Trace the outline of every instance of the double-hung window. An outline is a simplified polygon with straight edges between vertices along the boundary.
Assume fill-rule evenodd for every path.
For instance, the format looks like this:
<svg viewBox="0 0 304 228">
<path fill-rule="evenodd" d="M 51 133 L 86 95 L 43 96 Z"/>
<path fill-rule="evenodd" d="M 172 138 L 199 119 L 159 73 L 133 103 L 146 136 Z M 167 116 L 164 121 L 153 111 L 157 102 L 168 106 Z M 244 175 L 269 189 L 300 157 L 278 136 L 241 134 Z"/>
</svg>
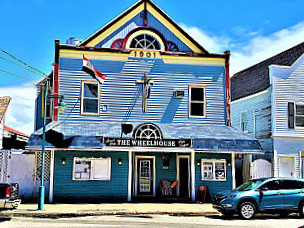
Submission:
<svg viewBox="0 0 304 228">
<path fill-rule="evenodd" d="M 301 103 L 288 102 L 288 128 L 303 127 L 304 127 L 304 105 L 301 101 Z"/>
<path fill-rule="evenodd" d="M 100 86 L 98 82 L 94 81 L 82 81 L 81 100 L 81 114 L 86 115 L 99 115 L 100 113 Z"/>
<path fill-rule="evenodd" d="M 198 85 L 189 85 L 189 117 L 194 118 L 206 118 L 206 86 Z"/>
<path fill-rule="evenodd" d="M 111 178 L 111 158 L 80 158 L 74 157 L 73 168 L 73 180 L 110 180 Z"/>
<path fill-rule="evenodd" d="M 221 181 L 225 181 L 226 179 L 226 160 L 207 159 L 202 159 L 201 162 L 201 170 L 202 180 Z"/>
<path fill-rule="evenodd" d="M 240 116 L 241 122 L 241 131 L 245 133 L 249 132 L 248 131 L 248 111 L 246 110 L 247 111 L 242 111 L 241 114 L 241 118 Z"/>
<path fill-rule="evenodd" d="M 295 126 L 298 127 L 304 127 L 304 105 L 298 105 L 296 104 L 295 120 Z"/>
</svg>

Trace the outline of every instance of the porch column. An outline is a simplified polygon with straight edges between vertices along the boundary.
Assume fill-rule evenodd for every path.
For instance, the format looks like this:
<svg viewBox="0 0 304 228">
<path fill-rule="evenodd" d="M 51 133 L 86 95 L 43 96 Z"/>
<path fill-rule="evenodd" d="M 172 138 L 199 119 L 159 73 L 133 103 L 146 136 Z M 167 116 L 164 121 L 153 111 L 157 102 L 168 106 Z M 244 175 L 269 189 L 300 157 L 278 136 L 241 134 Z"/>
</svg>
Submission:
<svg viewBox="0 0 304 228">
<path fill-rule="evenodd" d="M 131 201 L 132 189 L 132 171 L 133 167 L 132 164 L 133 166 L 132 159 L 132 151 L 129 151 L 128 153 L 129 161 L 129 165 L 128 180 L 128 195 L 127 199 L 129 203 Z"/>
<path fill-rule="evenodd" d="M 54 150 L 51 150 L 51 154 L 50 169 L 49 191 L 49 203 L 52 203 L 53 202 L 53 198 L 54 184 Z"/>
<path fill-rule="evenodd" d="M 233 152 L 231 155 L 231 160 L 232 174 L 232 189 L 236 188 L 236 184 L 235 171 L 235 155 Z"/>
<path fill-rule="evenodd" d="M 191 154 L 191 200 L 194 201 L 195 201 L 195 151 L 192 151 Z"/>
<path fill-rule="evenodd" d="M 278 161 L 278 157 L 277 152 L 278 151 L 274 150 L 273 157 L 273 164 L 274 168 L 273 166 L 274 173 L 274 177 L 278 177 L 279 175 Z"/>
</svg>

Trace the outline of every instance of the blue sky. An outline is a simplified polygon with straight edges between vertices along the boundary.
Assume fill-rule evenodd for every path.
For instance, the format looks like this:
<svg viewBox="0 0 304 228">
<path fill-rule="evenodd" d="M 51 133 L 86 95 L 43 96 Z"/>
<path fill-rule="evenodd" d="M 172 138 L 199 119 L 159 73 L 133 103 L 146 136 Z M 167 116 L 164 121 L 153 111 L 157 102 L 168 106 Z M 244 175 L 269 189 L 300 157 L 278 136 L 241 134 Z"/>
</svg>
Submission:
<svg viewBox="0 0 304 228">
<path fill-rule="evenodd" d="M 155 0 L 153 1 L 178 23 L 206 49 L 211 52 L 220 53 L 226 50 L 231 50 L 231 70 L 232 74 L 289 48 L 304 41 L 304 0 L 256 0 L 252 1 L 242 0 L 187 0 Z M 117 1 L 99 0 L 75 1 L 65 0 L 1 0 L 0 11 L 0 49 L 7 51 L 32 66 L 46 73 L 51 72 L 51 65 L 54 60 L 54 40 L 58 38 L 62 44 L 70 37 L 76 37 L 83 40 L 133 4 L 136 0 L 121 0 Z M 9 126 L 30 134 L 33 129 L 33 121 L 35 92 L 31 83 L 0 72 L 0 96 L 9 95 L 13 98 L 8 113 L 6 123 Z M 0 70 L 8 71 L 33 80 L 38 80 L 39 76 L 12 65 L 0 58 Z M 11 58 L 0 52 L 0 56 L 12 60 Z"/>
</svg>

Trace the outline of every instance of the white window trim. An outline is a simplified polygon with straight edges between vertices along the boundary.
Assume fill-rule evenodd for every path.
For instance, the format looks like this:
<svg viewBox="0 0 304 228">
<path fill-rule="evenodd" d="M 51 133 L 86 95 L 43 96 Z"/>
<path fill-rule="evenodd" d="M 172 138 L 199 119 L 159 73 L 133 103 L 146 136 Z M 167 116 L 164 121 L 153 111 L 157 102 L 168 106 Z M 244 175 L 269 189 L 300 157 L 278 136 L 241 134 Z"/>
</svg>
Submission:
<svg viewBox="0 0 304 228">
<path fill-rule="evenodd" d="M 190 85 L 192 84 L 188 85 L 188 89 L 189 93 L 188 100 L 189 100 L 188 107 L 189 117 L 192 118 L 205 118 L 207 117 L 206 114 L 207 99 L 206 94 L 206 86 L 204 85 Z M 196 101 L 192 101 L 191 98 L 191 89 L 194 88 L 203 88 L 204 90 L 204 101 L 202 102 Z M 191 103 L 203 103 L 204 105 L 204 112 L 202 116 L 191 115 Z"/>
<path fill-rule="evenodd" d="M 146 29 L 142 29 L 142 30 L 137 31 L 132 34 L 128 39 L 125 46 L 126 46 L 126 49 L 138 50 L 155 51 L 165 51 L 165 45 L 161 38 L 155 33 L 152 31 Z M 160 50 L 146 49 L 134 49 L 130 48 L 131 43 L 133 39 L 142 34 L 147 34 L 153 37 L 159 42 L 160 46 Z"/>
<path fill-rule="evenodd" d="M 81 115 L 94 115 L 99 116 L 100 114 L 100 84 L 94 80 L 95 81 L 91 80 L 82 80 L 81 83 Z M 94 113 L 86 112 L 83 111 L 83 105 L 84 101 L 83 101 L 85 97 L 83 96 L 84 94 L 84 84 L 96 84 L 98 87 L 98 98 L 91 98 L 95 100 L 98 99 L 98 113 Z M 85 98 L 88 99 L 90 98 Z"/>
<path fill-rule="evenodd" d="M 304 115 L 297 115 L 296 112 L 296 106 L 304 106 L 303 102 L 294 102 L 294 128 L 297 129 L 303 129 L 304 127 L 300 126 L 296 126 L 296 117 L 299 116 L 304 116 Z"/>
<path fill-rule="evenodd" d="M 72 180 L 77 181 L 83 181 L 100 180 L 104 181 L 111 180 L 111 159 L 110 157 L 106 158 L 101 158 L 103 157 L 98 158 L 94 158 L 80 157 L 74 157 L 73 162 L 73 169 Z M 75 161 L 78 160 L 85 161 L 89 161 L 91 162 L 90 179 L 79 179 L 75 178 Z M 92 174 L 93 174 L 94 166 L 93 164 L 92 166 L 92 162 L 98 160 L 108 160 L 108 164 L 109 174 L 107 177 L 101 178 L 94 178 Z"/>
<path fill-rule="evenodd" d="M 248 110 L 243 110 L 242 112 L 241 110 L 240 117 L 240 128 L 242 133 L 248 133 L 249 124 L 248 115 Z M 242 122 L 242 115 L 243 113 L 247 113 L 247 130 L 245 131 L 243 131 Z"/>
<path fill-rule="evenodd" d="M 203 158 L 205 159 L 201 159 L 201 180 L 204 181 L 227 181 L 227 170 L 226 166 L 227 162 L 225 159 L 207 159 Z M 215 164 L 216 162 L 220 162 L 224 163 L 225 175 L 225 179 L 215 179 Z M 207 162 L 212 163 L 213 167 L 212 171 L 213 179 L 204 179 L 203 176 L 204 176 L 203 173 L 203 162 Z"/>
</svg>

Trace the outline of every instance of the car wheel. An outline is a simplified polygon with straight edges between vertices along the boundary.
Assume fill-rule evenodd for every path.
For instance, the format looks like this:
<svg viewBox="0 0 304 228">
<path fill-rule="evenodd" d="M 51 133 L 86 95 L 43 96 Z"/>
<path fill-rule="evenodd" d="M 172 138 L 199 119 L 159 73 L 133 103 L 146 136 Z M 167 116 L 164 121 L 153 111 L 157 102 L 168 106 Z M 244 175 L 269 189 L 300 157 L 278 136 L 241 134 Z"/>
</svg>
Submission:
<svg viewBox="0 0 304 228">
<path fill-rule="evenodd" d="M 253 203 L 249 202 L 245 202 L 241 204 L 239 208 L 239 213 L 240 217 L 242 217 L 244 219 L 249 219 L 253 218 L 256 212 L 256 209 Z"/>
<path fill-rule="evenodd" d="M 300 217 L 304 217 L 304 202 L 301 202 L 299 206 L 299 211 Z"/>
</svg>

